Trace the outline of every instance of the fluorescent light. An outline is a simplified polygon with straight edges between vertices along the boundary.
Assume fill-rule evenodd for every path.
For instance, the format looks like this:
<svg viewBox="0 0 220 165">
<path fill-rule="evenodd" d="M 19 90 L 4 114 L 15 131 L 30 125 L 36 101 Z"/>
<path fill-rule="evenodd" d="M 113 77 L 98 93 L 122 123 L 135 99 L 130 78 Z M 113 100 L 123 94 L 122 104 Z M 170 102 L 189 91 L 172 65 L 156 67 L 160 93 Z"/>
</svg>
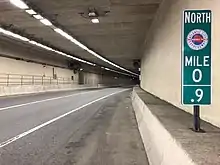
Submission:
<svg viewBox="0 0 220 165">
<path fill-rule="evenodd" d="M 74 43 L 83 49 L 86 50 L 88 50 L 88 48 L 84 45 L 75 39 L 74 39 L 70 41 Z"/>
<path fill-rule="evenodd" d="M 54 29 L 54 31 L 58 33 L 67 39 L 73 41 L 74 39 L 74 38 L 62 30 L 58 28 Z"/>
<path fill-rule="evenodd" d="M 70 58 L 71 58 L 71 56 L 66 54 L 67 53 L 65 53 L 58 51 L 58 54 L 60 54 L 64 56 L 66 56 Z"/>
<path fill-rule="evenodd" d="M 64 31 L 58 28 L 57 28 L 55 29 L 54 30 L 54 31 L 62 35 L 63 35 Z"/>
<path fill-rule="evenodd" d="M 38 15 L 34 15 L 32 16 L 39 20 L 44 19 L 41 15 L 37 14 Z"/>
<path fill-rule="evenodd" d="M 98 18 L 94 18 L 90 20 L 92 21 L 91 22 L 95 24 L 99 23 L 99 19 Z"/>
<path fill-rule="evenodd" d="M 55 50 L 45 45 L 38 43 L 34 41 L 29 41 L 29 43 L 30 43 L 37 46 L 45 49 L 51 51 L 55 51 Z"/>
<path fill-rule="evenodd" d="M 138 76 L 140 76 L 139 75 L 118 65 L 106 59 L 100 55 L 93 51 L 83 44 L 61 29 L 57 28 L 55 28 L 54 31 L 58 33 L 78 46 L 95 56 L 101 60 L 115 67 L 132 74 Z M 22 9 L 29 9 L 27 10 L 25 10 L 28 14 L 33 15 L 33 17 L 41 21 L 44 25 L 48 26 L 52 26 L 53 24 L 48 20 L 44 18 L 40 15 L 38 14 L 33 10 L 27 8 L 30 8 L 21 0 L 10 0 L 11 3 Z M 16 35 L 15 38 L 18 38 L 25 41 L 29 41 L 30 40 L 26 38 L 18 35 Z M 94 18 L 90 20 L 92 21 L 90 22 L 94 23 L 98 23 L 100 22 L 98 18 Z M 95 64 L 91 63 L 88 62 L 80 59 L 77 60 L 95 66 Z M 51 48 L 51 49 L 48 47 L 45 47 L 43 48 L 53 51 L 56 51 Z M 67 55 L 62 52 L 59 52 L 60 55 L 62 53 L 62 55 L 67 56 Z M 43 47 L 42 44 L 41 47 Z"/>
<path fill-rule="evenodd" d="M 42 22 L 44 25 L 48 26 L 52 26 L 52 24 L 49 20 L 45 19 L 41 19 L 40 22 Z"/>
<path fill-rule="evenodd" d="M 96 66 L 96 64 L 88 62 L 85 63 L 91 65 L 93 66 Z"/>
<path fill-rule="evenodd" d="M 87 51 L 95 56 L 105 62 L 115 67 L 130 73 L 134 75 L 139 76 L 139 75 L 124 68 L 115 64 L 112 62 L 106 59 L 95 52 L 89 49 Z"/>
<path fill-rule="evenodd" d="M 37 14 L 34 10 L 30 9 L 26 10 L 25 10 L 28 14 L 33 15 Z"/>
<path fill-rule="evenodd" d="M 47 50 L 55 52 L 61 55 L 72 59 L 75 60 L 88 64 L 94 66 L 96 66 L 96 64 L 89 62 L 86 61 L 76 57 L 74 57 L 63 52 L 55 50 L 49 47 L 42 44 L 38 43 L 34 41 L 30 41 L 28 42 L 34 45 L 38 46 Z"/>
<path fill-rule="evenodd" d="M 123 72 L 122 72 L 111 69 L 103 67 L 100 68 L 107 70 L 108 71 L 109 71 L 121 74 L 128 76 L 132 76 L 132 77 L 134 76 Z"/>
<path fill-rule="evenodd" d="M 27 38 L 14 33 L 10 31 L 4 29 L 0 27 L 0 33 L 4 33 L 2 34 L 7 35 L 13 37 L 17 39 L 19 39 L 23 41 L 29 42 L 29 43 L 37 46 L 47 50 L 50 51 L 57 53 L 64 56 L 72 59 L 75 60 L 88 64 L 94 66 L 96 66 L 96 64 L 86 61 L 76 57 L 74 57 L 63 52 L 59 51 L 47 46 L 32 40 L 30 40 Z"/>
<path fill-rule="evenodd" d="M 10 0 L 11 3 L 21 9 L 28 9 L 29 7 L 21 0 Z"/>
<path fill-rule="evenodd" d="M 21 36 L 10 31 L 6 30 L 2 28 L 0 28 L 0 33 L 2 33 L 9 36 L 13 37 L 17 39 L 19 39 L 23 41 L 29 41 L 29 39 L 25 37 Z"/>
<path fill-rule="evenodd" d="M 92 50 L 90 49 L 86 46 L 61 29 L 57 28 L 55 28 L 54 31 L 58 33 L 75 44 L 93 55 L 103 61 L 113 66 L 122 70 L 130 73 L 134 75 L 139 76 L 139 75 L 120 66 L 106 59 Z M 44 18 L 39 14 L 37 14 L 34 10 L 30 9 L 29 8 L 22 0 L 10 0 L 11 3 L 18 7 L 22 9 L 27 9 L 29 10 L 25 10 L 28 14 L 33 15 L 33 17 L 39 20 L 40 20 L 40 22 L 47 26 L 52 26 L 53 24 L 48 20 Z M 30 40 L 17 34 L 11 33 L 10 33 L 6 35 L 9 35 L 24 41 L 28 41 Z M 43 48 L 51 51 L 55 51 L 55 50 L 51 48 L 41 44 L 37 43 L 35 43 L 31 41 L 32 44 L 39 46 Z M 74 59 L 94 66 L 97 65 L 81 59 L 76 58 Z M 91 19 L 91 22 L 95 24 L 100 22 L 98 18 L 95 18 Z M 66 56 L 73 59 L 73 57 L 62 52 L 60 52 L 58 51 L 59 54 Z"/>
<path fill-rule="evenodd" d="M 37 42 L 33 41 L 30 41 L 28 42 L 34 45 L 37 45 Z"/>
</svg>

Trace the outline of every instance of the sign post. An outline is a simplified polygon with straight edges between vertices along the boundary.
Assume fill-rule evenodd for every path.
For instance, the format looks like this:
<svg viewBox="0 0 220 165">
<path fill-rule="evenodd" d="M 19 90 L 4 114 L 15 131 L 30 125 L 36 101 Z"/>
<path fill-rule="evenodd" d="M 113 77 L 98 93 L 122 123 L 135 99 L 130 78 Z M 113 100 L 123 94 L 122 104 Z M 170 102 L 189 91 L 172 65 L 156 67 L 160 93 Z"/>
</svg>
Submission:
<svg viewBox="0 0 220 165">
<path fill-rule="evenodd" d="M 194 109 L 194 131 L 200 131 L 200 105 L 211 105 L 211 28 L 212 14 L 210 10 L 185 10 L 183 13 L 183 18 L 182 41 L 182 99 L 182 105 L 193 105 Z"/>
<path fill-rule="evenodd" d="M 196 105 L 195 104 L 193 108 L 194 110 L 194 129 L 197 133 L 198 132 L 201 130 L 200 125 L 200 106 Z"/>
</svg>

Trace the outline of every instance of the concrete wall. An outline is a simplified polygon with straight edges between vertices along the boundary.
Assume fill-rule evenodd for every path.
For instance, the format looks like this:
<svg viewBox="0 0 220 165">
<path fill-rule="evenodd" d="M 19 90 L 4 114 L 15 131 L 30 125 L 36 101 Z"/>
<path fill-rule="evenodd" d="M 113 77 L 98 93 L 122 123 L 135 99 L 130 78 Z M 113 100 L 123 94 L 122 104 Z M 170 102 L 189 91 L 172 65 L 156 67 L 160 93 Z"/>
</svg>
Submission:
<svg viewBox="0 0 220 165">
<path fill-rule="evenodd" d="M 29 62 L 2 57 L 0 57 L 0 96 L 3 96 L 19 94 L 35 93 L 51 91 L 64 90 L 78 89 L 85 88 L 98 88 L 102 87 L 109 86 L 124 84 L 129 84 L 131 83 L 129 79 L 124 77 L 118 78 L 117 79 L 112 75 L 104 75 L 93 73 L 86 72 L 82 71 L 75 73 L 71 70 L 58 67 L 56 67 Z M 53 79 L 53 71 L 57 75 L 58 79 Z M 33 75 L 34 77 L 34 84 L 33 81 Z M 22 74 L 22 80 L 20 79 Z M 79 80 L 81 75 L 81 81 Z M 72 80 L 72 75 L 74 79 Z"/>
<path fill-rule="evenodd" d="M 0 56 L 3 56 L 8 57 L 21 59 L 25 60 L 32 61 L 40 63 L 44 63 L 49 64 L 55 66 L 65 67 L 67 66 L 68 58 L 66 58 L 55 53 L 41 49 L 40 49 L 37 47 L 29 44 L 25 44 L 17 41 L 0 35 Z"/>
<path fill-rule="evenodd" d="M 151 28 L 148 34 L 145 44 L 145 50 L 143 58 L 142 56 L 141 73 L 141 87 L 145 90 L 187 111 L 192 113 L 192 107 L 181 106 L 181 17 L 183 9 L 210 9 L 213 11 L 212 56 L 213 80 L 213 104 L 210 106 L 203 106 L 201 112 L 202 118 L 208 121 L 217 126 L 220 126 L 220 84 L 220 75 L 219 73 L 220 67 L 219 63 L 220 59 L 220 45 L 219 41 L 220 31 L 220 21 L 219 23 L 220 12 L 219 8 L 220 4 L 220 0 L 164 0 L 161 5 L 157 15 Z"/>
<path fill-rule="evenodd" d="M 77 77 L 78 75 L 79 74 L 74 74 L 72 70 L 60 68 L 58 67 L 54 67 L 46 65 L 36 64 L 37 63 L 28 62 L 17 60 L 12 59 L 8 58 L 0 57 L 0 74 L 12 74 L 29 75 L 46 76 L 53 77 L 53 67 L 54 69 L 54 73 L 57 74 L 58 77 L 68 77 L 70 78 L 72 76 Z"/>
<path fill-rule="evenodd" d="M 84 88 L 93 87 L 98 85 L 94 83 L 92 84 L 89 83 L 85 84 L 85 82 L 81 85 L 78 84 L 78 73 L 74 74 L 72 70 L 56 67 L 28 62 L 13 59 L 2 57 L 0 57 L 0 96 L 4 96 L 18 94 L 36 93 L 49 91 L 66 90 Z M 62 84 L 62 79 L 60 80 L 58 84 L 56 79 L 52 79 L 52 84 L 48 84 L 50 80 L 46 77 L 53 77 L 53 74 L 56 74 L 58 78 L 59 77 L 71 80 L 73 75 L 74 78 L 74 82 L 69 81 L 68 83 L 72 83 L 70 84 Z M 36 76 L 46 76 L 44 80 L 44 84 L 40 84 L 41 78 Z M 7 76 L 4 74 L 10 74 L 9 83 L 7 87 L 6 80 Z M 23 84 L 24 85 L 20 84 L 20 80 L 21 76 L 19 75 L 24 75 L 23 78 Z M 32 75 L 33 77 L 34 75 L 35 79 L 34 86 L 32 83 Z M 89 73 L 88 76 L 88 80 L 91 81 L 92 77 L 91 78 Z"/>
<path fill-rule="evenodd" d="M 93 73 L 84 73 L 83 71 L 82 75 L 83 73 L 83 80 L 84 84 L 90 84 L 95 85 L 103 83 L 101 81 L 101 75 L 100 75 Z"/>
<path fill-rule="evenodd" d="M 123 77 L 119 77 L 115 80 L 115 74 L 111 74 L 106 71 L 104 75 L 98 74 L 99 70 L 92 67 L 90 68 L 87 66 L 81 65 L 85 69 L 74 74 L 73 70 L 67 69 L 69 64 L 74 61 L 67 58 L 51 52 L 40 49 L 35 46 L 23 43 L 0 35 L 0 96 L 16 94 L 32 93 L 49 91 L 54 90 L 66 90 L 79 88 L 98 87 L 117 85 L 124 84 L 129 84 L 132 82 L 127 78 Z M 53 79 L 55 74 L 59 79 Z M 95 72 L 96 73 L 91 73 L 91 69 Z"/>
<path fill-rule="evenodd" d="M 139 88 L 134 88 L 131 96 L 132 100 L 132 105 L 134 109 L 138 126 L 144 146 L 148 157 L 149 163 L 151 165 L 195 165 L 197 164 L 193 162 L 188 153 L 184 150 L 180 144 L 170 133 L 164 126 L 158 118 L 152 112 L 152 110 L 156 110 L 153 107 L 149 108 L 147 104 L 143 101 L 139 95 L 141 93 Z M 153 99 L 151 99 L 150 104 L 154 103 Z M 175 155 L 174 157 L 174 153 L 175 151 Z"/>
</svg>

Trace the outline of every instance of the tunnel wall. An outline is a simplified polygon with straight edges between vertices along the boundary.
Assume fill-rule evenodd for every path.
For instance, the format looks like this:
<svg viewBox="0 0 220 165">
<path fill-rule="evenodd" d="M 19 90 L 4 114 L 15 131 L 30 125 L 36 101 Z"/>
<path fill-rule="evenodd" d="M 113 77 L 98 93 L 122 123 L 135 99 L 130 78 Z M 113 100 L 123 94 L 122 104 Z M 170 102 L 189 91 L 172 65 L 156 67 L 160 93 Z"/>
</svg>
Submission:
<svg viewBox="0 0 220 165">
<path fill-rule="evenodd" d="M 146 39 L 145 43 L 144 54 L 142 58 L 141 71 L 141 87 L 145 90 L 175 105 L 176 106 L 181 108 L 188 112 L 192 113 L 192 106 L 182 106 L 181 103 L 181 17 L 183 9 L 211 9 L 213 13 L 212 30 L 212 67 L 213 71 L 212 78 L 213 91 L 212 96 L 212 106 L 203 106 L 201 109 L 201 114 L 203 119 L 217 126 L 220 126 L 220 109 L 219 111 L 220 103 L 220 73 L 219 75 L 220 67 L 219 63 L 220 59 L 220 44 L 219 40 L 220 32 L 220 21 L 219 23 L 220 12 L 219 8 L 220 4 L 220 0 L 164 0 L 161 5 L 156 17 Z"/>
<path fill-rule="evenodd" d="M 44 65 L 35 63 L 12 59 L 10 58 L 0 57 L 0 96 L 4 96 L 22 94 L 35 93 L 51 91 L 66 90 L 79 89 L 92 88 L 96 88 L 109 87 L 121 85 L 127 85 L 131 83 L 129 78 L 122 77 L 117 77 L 117 80 L 114 75 L 91 73 L 92 72 L 80 71 L 74 74 L 73 70 L 47 65 Z M 56 73 L 57 78 L 52 77 Z M 80 79 L 79 75 L 81 75 L 81 83 Z M 32 82 L 34 78 L 34 83 Z"/>
<path fill-rule="evenodd" d="M 104 75 L 90 72 L 85 70 L 74 73 L 72 69 L 67 69 L 68 65 L 69 59 L 53 53 L 39 49 L 31 45 L 25 45 L 19 42 L 0 36 L 0 96 L 4 96 L 18 94 L 36 93 L 41 92 L 51 91 L 76 89 L 87 88 L 95 88 L 118 85 L 121 83 L 127 84 L 129 79 L 122 77 L 116 80 L 112 74 L 106 73 Z M 79 74 L 83 75 L 82 76 L 81 82 L 79 82 Z"/>
<path fill-rule="evenodd" d="M 9 59 L 11 58 L 0 57 L 0 74 L 14 74 L 25 75 L 29 75 L 44 76 L 53 77 L 53 74 L 56 74 L 58 78 L 59 77 L 69 77 L 74 76 L 75 79 L 78 79 L 78 74 L 74 74 L 72 70 L 62 68 L 58 67 L 48 66 L 50 65 L 45 65 L 29 62 L 19 60 Z"/>
</svg>

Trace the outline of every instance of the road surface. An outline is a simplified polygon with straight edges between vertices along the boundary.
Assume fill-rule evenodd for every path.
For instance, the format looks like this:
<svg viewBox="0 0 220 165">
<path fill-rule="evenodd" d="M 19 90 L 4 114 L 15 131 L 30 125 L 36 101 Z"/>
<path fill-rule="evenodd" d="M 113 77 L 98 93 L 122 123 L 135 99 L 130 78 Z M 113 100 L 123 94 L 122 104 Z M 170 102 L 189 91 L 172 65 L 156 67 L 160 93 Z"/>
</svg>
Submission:
<svg viewBox="0 0 220 165">
<path fill-rule="evenodd" d="M 127 88 L 107 88 L 96 90 L 84 90 L 61 92 L 53 92 L 40 94 L 8 97 L 0 98 L 0 165 L 144 165 L 148 164 L 146 156 L 137 127 L 129 96 L 131 89 Z"/>
</svg>

